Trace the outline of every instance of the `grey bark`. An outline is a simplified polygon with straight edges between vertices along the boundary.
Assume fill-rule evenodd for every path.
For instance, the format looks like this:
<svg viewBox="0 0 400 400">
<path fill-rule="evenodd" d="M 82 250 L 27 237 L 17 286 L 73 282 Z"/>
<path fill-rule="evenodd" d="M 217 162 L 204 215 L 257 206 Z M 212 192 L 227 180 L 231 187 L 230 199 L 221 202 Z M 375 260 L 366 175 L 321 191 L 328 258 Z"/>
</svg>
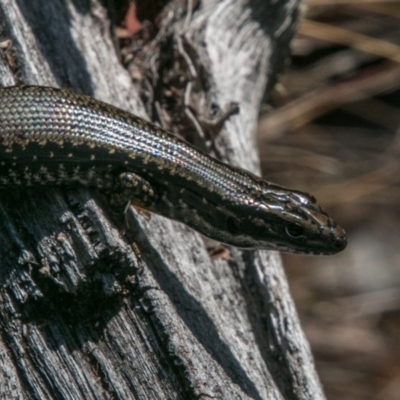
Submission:
<svg viewBox="0 0 400 400">
<path fill-rule="evenodd" d="M 185 226 L 154 215 L 143 215 L 131 209 L 129 228 L 125 229 L 113 221 L 96 193 L 78 188 L 65 190 L 50 188 L 1 190 L 0 198 L 0 397 L 8 399 L 80 398 L 167 399 L 217 398 L 224 399 L 324 399 L 308 345 L 300 326 L 278 254 L 270 252 L 245 252 L 230 248 L 230 260 L 211 259 L 200 236 Z M 198 63 L 207 71 L 208 90 L 197 90 L 197 101 L 201 96 L 204 110 L 210 110 L 213 103 L 223 110 L 232 100 L 240 104 L 240 113 L 229 118 L 213 142 L 214 150 L 228 162 L 259 172 L 254 133 L 260 102 L 284 63 L 299 11 L 299 1 L 218 1 L 204 0 L 193 11 L 191 18 L 187 18 L 186 2 L 171 2 L 165 15 L 164 31 L 172 33 L 177 48 L 178 37 L 194 46 Z M 22 83 L 70 87 L 147 118 L 138 88 L 122 66 L 114 46 L 106 11 L 97 0 L 78 1 L 70 0 L 0 0 L 1 40 L 11 39 L 12 46 L 0 56 L 0 77 L 2 86 Z"/>
</svg>

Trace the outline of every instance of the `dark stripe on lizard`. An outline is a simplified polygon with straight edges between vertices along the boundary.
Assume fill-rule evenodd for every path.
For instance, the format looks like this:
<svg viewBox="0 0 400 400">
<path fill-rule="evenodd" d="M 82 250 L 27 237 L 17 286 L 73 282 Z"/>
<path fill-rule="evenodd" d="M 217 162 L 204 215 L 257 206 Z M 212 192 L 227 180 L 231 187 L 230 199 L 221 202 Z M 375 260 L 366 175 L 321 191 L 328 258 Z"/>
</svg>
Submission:
<svg viewBox="0 0 400 400">
<path fill-rule="evenodd" d="M 270 183 L 244 170 L 230 166 L 204 154 L 190 145 L 159 128 L 129 113 L 89 97 L 67 90 L 44 87 L 23 86 L 19 87 L 0 88 L 0 186 L 18 185 L 27 186 L 47 185 L 52 186 L 66 186 L 78 183 L 84 186 L 104 191 L 151 211 L 184 223 L 208 237 L 230 245 L 245 248 L 271 249 L 290 252 L 320 254 L 333 254 L 345 248 L 347 242 L 345 233 L 320 207 L 312 196 L 302 192 L 286 189 Z"/>
</svg>

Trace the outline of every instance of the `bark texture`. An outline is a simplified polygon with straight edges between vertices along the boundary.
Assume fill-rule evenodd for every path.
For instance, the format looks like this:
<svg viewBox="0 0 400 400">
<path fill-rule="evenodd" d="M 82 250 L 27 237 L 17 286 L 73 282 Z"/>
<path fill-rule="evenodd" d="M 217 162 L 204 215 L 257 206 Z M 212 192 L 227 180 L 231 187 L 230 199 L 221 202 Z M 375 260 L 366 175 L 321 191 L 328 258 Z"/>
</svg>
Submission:
<svg viewBox="0 0 400 400">
<path fill-rule="evenodd" d="M 308 345 L 300 326 L 278 254 L 266 252 L 245 252 L 230 248 L 230 259 L 211 259 L 202 238 L 187 227 L 153 215 L 142 215 L 131 209 L 129 230 L 112 220 L 97 194 L 78 187 L 67 190 L 50 188 L 1 190 L 0 196 L 0 397 L 8 399 L 81 399 L 183 399 L 206 398 L 235 399 L 324 399 Z M 193 141 L 203 145 L 203 149 L 232 163 L 258 172 L 258 159 L 254 135 L 260 102 L 284 63 L 299 11 L 299 1 L 246 0 L 230 1 L 203 0 L 197 1 L 172 1 L 162 13 L 161 29 L 154 41 L 154 59 L 149 52 L 145 53 L 138 72 L 148 77 L 154 94 L 146 109 L 156 109 L 160 91 L 156 90 L 169 66 L 178 63 L 187 73 L 181 86 L 191 100 L 180 106 L 186 116 L 178 125 L 169 117 L 164 124 L 187 137 L 180 127 L 191 127 Z M 0 79 L 3 86 L 23 83 L 69 87 L 148 118 L 143 102 L 142 82 L 134 81 L 122 65 L 112 37 L 107 11 L 98 0 L 0 0 L 1 40 L 11 40 L 11 47 L 0 56 Z M 209 123 L 234 101 L 240 105 L 240 113 L 219 124 Z M 173 52 L 162 52 L 168 42 Z M 158 122 L 167 114 L 158 112 Z M 130 65 L 131 72 L 135 70 L 135 59 Z"/>
</svg>

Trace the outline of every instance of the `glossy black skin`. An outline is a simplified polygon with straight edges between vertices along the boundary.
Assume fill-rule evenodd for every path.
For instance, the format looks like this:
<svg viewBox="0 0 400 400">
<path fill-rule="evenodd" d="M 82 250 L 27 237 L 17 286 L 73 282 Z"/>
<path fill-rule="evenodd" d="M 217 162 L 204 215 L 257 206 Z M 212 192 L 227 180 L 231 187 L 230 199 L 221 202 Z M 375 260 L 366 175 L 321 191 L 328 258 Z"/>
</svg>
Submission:
<svg viewBox="0 0 400 400">
<path fill-rule="evenodd" d="M 0 88 L 0 186 L 20 185 L 29 186 L 42 185 L 65 186 L 77 183 L 104 191 L 117 198 L 119 202 L 125 201 L 184 223 L 208 237 L 229 245 L 252 249 L 270 249 L 297 253 L 320 254 L 333 254 L 344 249 L 347 242 L 344 231 L 319 207 L 313 197 L 304 193 L 283 188 L 265 181 L 244 170 L 222 163 L 200 152 L 192 146 L 157 127 L 137 117 L 102 102 L 66 90 L 38 87 Z"/>
</svg>

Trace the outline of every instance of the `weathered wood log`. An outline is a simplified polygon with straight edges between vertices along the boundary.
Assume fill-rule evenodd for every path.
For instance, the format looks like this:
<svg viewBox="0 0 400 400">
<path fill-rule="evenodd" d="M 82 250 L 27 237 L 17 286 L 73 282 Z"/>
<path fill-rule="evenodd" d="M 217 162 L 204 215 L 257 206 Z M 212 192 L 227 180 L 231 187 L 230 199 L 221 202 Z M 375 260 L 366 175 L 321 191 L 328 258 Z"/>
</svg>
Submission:
<svg viewBox="0 0 400 400">
<path fill-rule="evenodd" d="M 177 399 L 210 398 L 233 399 L 324 399 L 308 345 L 300 326 L 278 254 L 230 249 L 230 259 L 211 258 L 200 236 L 185 226 L 151 215 L 130 211 L 130 226 L 126 229 L 113 220 L 97 193 L 78 188 L 64 190 L 51 188 L 0 190 L 1 231 L 0 236 L 0 398 L 66 398 Z M 205 0 L 200 2 L 171 1 L 162 15 L 161 28 L 154 40 L 154 59 L 146 51 L 139 69 L 142 77 L 168 69 L 174 63 L 187 72 L 180 85 L 193 104 L 180 105 L 183 111 L 182 127 L 190 127 L 196 142 L 226 161 L 259 172 L 254 132 L 260 103 L 282 68 L 299 13 L 300 1 L 227 1 Z M 0 60 L 0 79 L 3 86 L 23 83 L 68 87 L 146 117 L 140 85 L 134 83 L 118 57 L 106 9 L 96 0 L 77 1 L 69 0 L 0 0 L 1 39 L 11 41 L 11 48 L 3 50 Z M 225 110 L 233 100 L 240 105 L 240 113 L 219 124 L 208 123 L 214 110 Z M 153 88 L 164 79 L 153 75 L 151 85 L 155 95 L 147 109 L 155 108 L 162 95 Z M 187 137 L 180 127 L 170 118 L 165 125 Z"/>
</svg>

